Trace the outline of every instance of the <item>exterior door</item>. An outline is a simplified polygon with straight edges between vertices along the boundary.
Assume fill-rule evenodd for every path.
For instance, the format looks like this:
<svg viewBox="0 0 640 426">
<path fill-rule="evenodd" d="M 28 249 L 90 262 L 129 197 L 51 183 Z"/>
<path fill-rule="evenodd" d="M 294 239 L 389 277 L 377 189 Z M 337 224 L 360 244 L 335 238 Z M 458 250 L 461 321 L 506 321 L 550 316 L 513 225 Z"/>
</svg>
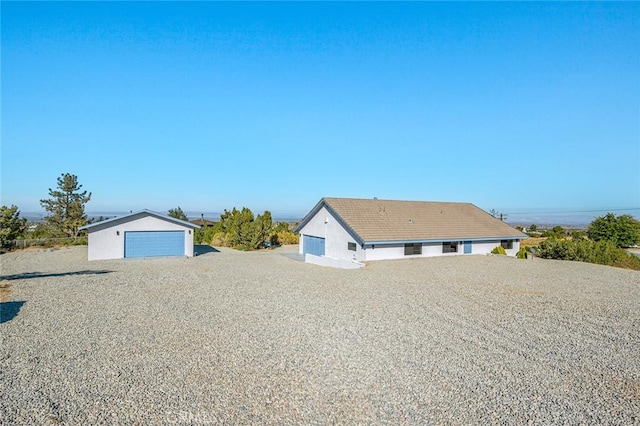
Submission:
<svg viewBox="0 0 640 426">
<path fill-rule="evenodd" d="M 323 238 L 305 235 L 303 237 L 303 254 L 310 254 L 318 256 L 325 256 L 325 239 Z"/>
<path fill-rule="evenodd" d="M 171 256 L 185 256 L 185 231 L 131 231 L 125 233 L 125 258 L 146 257 Z"/>
<path fill-rule="evenodd" d="M 464 241 L 464 249 L 463 253 L 466 254 L 471 254 L 472 252 L 472 242 L 470 241 Z"/>
</svg>

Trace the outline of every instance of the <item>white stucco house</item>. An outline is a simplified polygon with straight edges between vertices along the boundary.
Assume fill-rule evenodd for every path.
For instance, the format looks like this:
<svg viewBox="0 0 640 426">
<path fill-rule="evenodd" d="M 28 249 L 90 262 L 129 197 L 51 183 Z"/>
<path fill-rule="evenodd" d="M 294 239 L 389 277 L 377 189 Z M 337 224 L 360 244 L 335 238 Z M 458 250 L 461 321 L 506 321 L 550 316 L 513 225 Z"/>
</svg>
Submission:
<svg viewBox="0 0 640 426">
<path fill-rule="evenodd" d="M 317 263 L 318 257 L 353 262 L 418 257 L 487 254 L 498 245 L 502 246 L 509 256 L 515 256 L 519 249 L 521 240 L 527 238 L 525 234 L 497 219 L 471 203 L 406 201 L 370 199 L 322 198 L 295 228 L 300 234 L 299 252 L 308 260 Z"/>
<path fill-rule="evenodd" d="M 89 225 L 79 228 L 88 230 L 88 260 L 172 256 L 183 256 L 192 257 L 194 252 L 193 235 L 197 225 L 148 210 L 143 210 Z"/>
</svg>

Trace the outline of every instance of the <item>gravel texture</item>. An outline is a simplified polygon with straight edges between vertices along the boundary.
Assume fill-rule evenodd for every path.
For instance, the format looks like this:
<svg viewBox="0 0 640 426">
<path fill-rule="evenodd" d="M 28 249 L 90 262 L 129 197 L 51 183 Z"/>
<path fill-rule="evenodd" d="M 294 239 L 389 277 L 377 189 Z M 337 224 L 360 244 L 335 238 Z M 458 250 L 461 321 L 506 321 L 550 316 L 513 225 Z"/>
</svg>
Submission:
<svg viewBox="0 0 640 426">
<path fill-rule="evenodd" d="M 18 251 L 0 256 L 5 299 L 2 308 L 0 362 L 0 424 L 335 424 L 640 424 L 640 272 L 596 265 L 539 259 L 520 260 L 498 256 L 463 256 L 372 262 L 360 270 L 340 270 L 305 264 L 282 255 L 297 250 L 296 246 L 251 253 L 224 249 L 196 257 L 86 262 L 86 247 Z"/>
</svg>

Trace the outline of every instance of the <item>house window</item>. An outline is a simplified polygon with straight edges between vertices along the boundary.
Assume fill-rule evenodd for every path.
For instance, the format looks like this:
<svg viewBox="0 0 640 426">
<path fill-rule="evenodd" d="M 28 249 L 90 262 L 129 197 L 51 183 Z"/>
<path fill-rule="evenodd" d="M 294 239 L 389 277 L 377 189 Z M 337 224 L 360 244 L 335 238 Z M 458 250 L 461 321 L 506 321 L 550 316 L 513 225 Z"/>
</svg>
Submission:
<svg viewBox="0 0 640 426">
<path fill-rule="evenodd" d="M 443 242 L 442 245 L 442 252 L 445 253 L 454 253 L 458 251 L 458 242 Z"/>
<path fill-rule="evenodd" d="M 418 255 L 422 254 L 422 244 L 418 243 L 408 243 L 410 244 L 405 244 L 404 249 L 404 254 L 407 255 Z"/>
<path fill-rule="evenodd" d="M 352 251 L 356 251 L 356 243 L 352 242 L 348 242 L 348 250 Z"/>
<path fill-rule="evenodd" d="M 502 240 L 501 243 L 502 248 L 507 249 L 513 249 L 513 240 Z"/>
</svg>

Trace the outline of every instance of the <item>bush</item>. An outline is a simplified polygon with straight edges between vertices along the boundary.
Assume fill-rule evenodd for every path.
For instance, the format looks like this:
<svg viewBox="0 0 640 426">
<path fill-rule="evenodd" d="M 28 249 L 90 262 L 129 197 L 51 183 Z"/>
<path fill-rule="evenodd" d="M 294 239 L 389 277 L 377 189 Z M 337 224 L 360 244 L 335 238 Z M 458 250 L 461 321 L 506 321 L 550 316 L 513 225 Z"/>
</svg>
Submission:
<svg viewBox="0 0 640 426">
<path fill-rule="evenodd" d="M 526 248 L 525 247 L 521 247 L 517 253 L 516 256 L 516 258 L 521 259 L 527 259 L 528 257 L 528 253 Z"/>
<path fill-rule="evenodd" d="M 561 240 L 552 238 L 540 243 L 537 252 L 538 256 L 542 258 L 553 259 L 579 261 L 619 267 L 630 269 L 640 270 L 640 258 L 634 255 L 628 253 L 624 250 L 617 247 L 613 242 L 604 240 L 595 242 L 588 240 Z"/>
<path fill-rule="evenodd" d="M 223 232 L 215 232 L 212 236 L 211 240 L 208 244 L 215 246 L 230 247 L 232 246 L 231 239 L 229 235 Z"/>
<path fill-rule="evenodd" d="M 542 237 L 555 238 L 562 238 L 566 236 L 567 232 L 563 227 L 559 226 L 554 226 L 552 229 L 544 231 L 541 235 Z"/>
<path fill-rule="evenodd" d="M 208 226 L 203 227 L 195 230 L 194 235 L 194 244 L 206 244 L 211 245 L 214 237 L 215 232 L 214 227 Z"/>
<path fill-rule="evenodd" d="M 640 243 L 640 221 L 629 215 L 623 215 L 617 216 L 611 212 L 606 215 L 595 219 L 589 226 L 587 231 L 589 238 L 595 241 L 610 241 L 618 247 L 632 246 Z"/>
<path fill-rule="evenodd" d="M 271 245 L 290 245 L 299 243 L 299 234 L 294 233 L 290 231 L 282 230 L 278 232 L 271 235 L 270 239 Z"/>
<path fill-rule="evenodd" d="M 582 240 L 586 238 L 587 238 L 587 234 L 585 231 L 579 230 L 571 230 L 569 234 L 573 240 Z"/>
<path fill-rule="evenodd" d="M 270 239 L 272 246 L 282 245 L 299 244 L 299 234 L 293 232 L 294 227 L 295 228 L 294 224 L 286 222 L 279 222 L 273 229 Z"/>
<path fill-rule="evenodd" d="M 501 255 L 506 255 L 506 252 L 504 248 L 500 245 L 496 247 L 491 251 L 492 254 Z"/>
<path fill-rule="evenodd" d="M 272 218 L 270 211 L 265 211 L 262 215 L 254 216 L 250 209 L 243 207 L 240 211 L 234 207 L 230 212 L 226 210 L 220 215 L 220 219 L 213 228 L 214 232 L 212 240 L 212 244 L 226 246 L 244 250 L 254 250 L 264 247 L 264 242 L 269 241 L 273 228 Z"/>
</svg>

